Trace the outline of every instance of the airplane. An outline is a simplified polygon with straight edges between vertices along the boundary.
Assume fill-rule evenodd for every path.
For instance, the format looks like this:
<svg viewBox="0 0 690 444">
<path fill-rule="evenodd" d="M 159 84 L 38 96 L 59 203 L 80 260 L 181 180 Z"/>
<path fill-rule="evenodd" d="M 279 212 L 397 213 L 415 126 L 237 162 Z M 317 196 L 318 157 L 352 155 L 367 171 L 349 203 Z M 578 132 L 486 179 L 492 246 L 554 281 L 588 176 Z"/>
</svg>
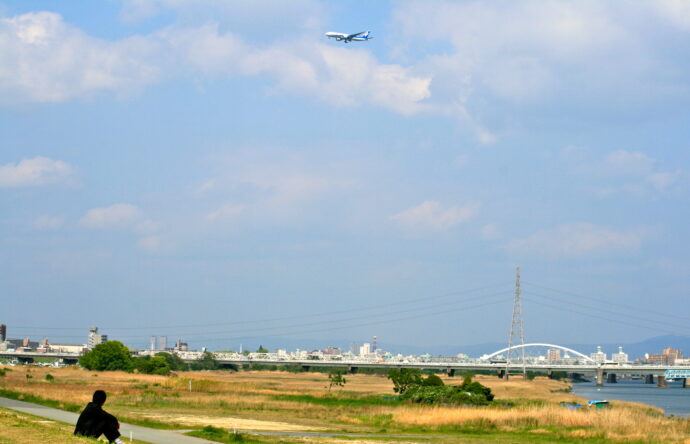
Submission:
<svg viewBox="0 0 690 444">
<path fill-rule="evenodd" d="M 343 41 L 346 43 L 353 41 L 366 41 L 374 38 L 369 36 L 370 32 L 365 30 L 365 32 L 361 32 L 353 34 L 348 34 L 333 32 L 328 32 L 324 34 L 329 38 L 334 38 L 338 41 Z"/>
</svg>

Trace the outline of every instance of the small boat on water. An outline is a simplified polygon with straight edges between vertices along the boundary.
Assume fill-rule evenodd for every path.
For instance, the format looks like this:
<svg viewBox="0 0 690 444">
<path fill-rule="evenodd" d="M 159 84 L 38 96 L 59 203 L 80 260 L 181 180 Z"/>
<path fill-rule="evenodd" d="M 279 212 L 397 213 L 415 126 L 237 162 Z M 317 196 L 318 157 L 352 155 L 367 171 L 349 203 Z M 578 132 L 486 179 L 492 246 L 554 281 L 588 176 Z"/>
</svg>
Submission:
<svg viewBox="0 0 690 444">
<path fill-rule="evenodd" d="M 588 407 L 603 408 L 608 406 L 609 402 L 606 400 L 591 400 L 587 402 Z"/>
</svg>

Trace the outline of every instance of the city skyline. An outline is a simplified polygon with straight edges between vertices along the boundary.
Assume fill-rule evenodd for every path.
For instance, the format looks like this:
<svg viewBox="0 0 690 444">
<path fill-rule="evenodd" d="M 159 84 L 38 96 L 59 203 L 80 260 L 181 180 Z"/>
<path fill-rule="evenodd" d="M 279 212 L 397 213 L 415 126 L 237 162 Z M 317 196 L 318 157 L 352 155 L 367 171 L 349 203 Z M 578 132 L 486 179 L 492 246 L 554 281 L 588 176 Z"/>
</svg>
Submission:
<svg viewBox="0 0 690 444">
<path fill-rule="evenodd" d="M 665 334 L 690 336 L 687 292 L 690 287 L 688 128 L 690 124 L 690 8 L 672 0 L 635 3 L 500 1 L 496 3 L 407 1 L 354 5 L 312 0 L 285 2 L 151 1 L 70 2 L 0 1 L 0 233 L 3 320 L 13 334 L 33 335 L 43 329 L 67 339 L 96 324 L 111 337 L 147 343 L 152 334 L 198 342 L 210 339 L 231 343 L 245 336 L 309 340 L 377 337 L 405 345 L 503 343 L 508 340 L 515 266 L 522 268 L 526 341 L 560 343 L 630 343 Z M 333 29 L 371 32 L 377 38 L 354 46 L 327 40 L 323 33 Z"/>
</svg>

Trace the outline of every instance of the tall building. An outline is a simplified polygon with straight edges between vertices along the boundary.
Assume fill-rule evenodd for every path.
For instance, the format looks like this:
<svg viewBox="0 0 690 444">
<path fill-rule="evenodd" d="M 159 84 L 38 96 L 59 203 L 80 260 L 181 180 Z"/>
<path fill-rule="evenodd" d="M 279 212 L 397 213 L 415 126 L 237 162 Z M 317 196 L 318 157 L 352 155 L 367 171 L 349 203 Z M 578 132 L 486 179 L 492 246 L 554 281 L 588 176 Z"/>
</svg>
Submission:
<svg viewBox="0 0 690 444">
<path fill-rule="evenodd" d="M 359 354 L 359 344 L 358 344 L 355 342 L 354 342 L 350 344 L 349 351 L 352 355 L 356 355 L 355 356 Z"/>
<path fill-rule="evenodd" d="M 371 351 L 374 352 L 378 351 L 377 350 L 377 336 L 373 336 L 372 339 Z"/>
<path fill-rule="evenodd" d="M 561 360 L 560 351 L 559 349 L 548 349 L 547 352 L 546 356 L 546 360 L 550 362 L 558 362 Z"/>
<path fill-rule="evenodd" d="M 166 350 L 167 346 L 167 337 L 165 336 L 160 336 L 159 339 L 159 350 L 164 351 Z"/>
<path fill-rule="evenodd" d="M 590 358 L 596 362 L 600 363 L 604 363 L 605 362 L 607 358 L 606 354 L 602 352 L 602 348 L 601 346 L 597 346 L 597 352 L 595 353 L 590 354 Z"/>
<path fill-rule="evenodd" d="M 184 342 L 179 338 L 178 338 L 175 345 L 175 350 L 178 351 L 188 351 L 189 347 L 188 348 L 188 343 Z"/>
<path fill-rule="evenodd" d="M 103 335 L 98 333 L 98 327 L 90 327 L 87 344 L 88 349 L 93 349 L 97 345 L 108 341 L 107 335 Z"/>
<path fill-rule="evenodd" d="M 682 353 L 679 349 L 675 349 L 668 347 L 663 350 L 661 354 L 650 354 L 646 356 L 647 362 L 651 364 L 660 365 L 674 365 L 677 359 L 682 359 Z"/>
<path fill-rule="evenodd" d="M 154 351 L 156 350 L 157 342 L 157 335 L 156 337 L 155 335 L 150 337 L 150 351 Z"/>
<path fill-rule="evenodd" d="M 371 352 L 371 344 L 367 343 L 364 343 L 359 349 L 359 355 L 360 357 L 364 357 L 368 356 Z"/>
<path fill-rule="evenodd" d="M 6 339 L 6 325 L 4 324 L 0 324 L 0 342 L 4 342 Z"/>
<path fill-rule="evenodd" d="M 617 363 L 621 364 L 629 362 L 628 355 L 628 354 L 623 352 L 623 348 L 624 347 L 620 346 L 619 347 L 618 353 L 613 353 L 612 356 L 612 360 Z"/>
</svg>

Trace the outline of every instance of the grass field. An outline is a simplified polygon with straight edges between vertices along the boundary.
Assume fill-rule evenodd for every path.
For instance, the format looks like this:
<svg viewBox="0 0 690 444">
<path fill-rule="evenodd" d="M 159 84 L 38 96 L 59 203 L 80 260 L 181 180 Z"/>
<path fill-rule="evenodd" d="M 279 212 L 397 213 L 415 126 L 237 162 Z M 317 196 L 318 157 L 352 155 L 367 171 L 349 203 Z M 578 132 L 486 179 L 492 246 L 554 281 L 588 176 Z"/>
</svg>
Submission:
<svg viewBox="0 0 690 444">
<path fill-rule="evenodd" d="M 144 425 L 174 428 L 201 428 L 211 426 L 226 429 L 300 432 L 308 431 L 392 434 L 425 434 L 435 442 L 640 442 L 690 442 L 690 420 L 664 417 L 660 410 L 639 404 L 616 402 L 608 409 L 583 409 L 572 411 L 560 406 L 561 401 L 585 401 L 567 393 L 568 383 L 540 378 L 530 382 L 515 378 L 509 381 L 487 376 L 477 376 L 477 380 L 490 387 L 496 395 L 495 405 L 488 407 L 462 407 L 413 405 L 397 401 L 387 377 L 374 375 L 348 375 L 344 389 L 326 392 L 327 378 L 325 374 L 259 371 L 231 372 L 226 371 L 181 373 L 171 377 L 133 374 L 121 372 L 97 372 L 68 368 L 15 367 L 0 379 L 0 387 L 7 396 L 22 396 L 27 400 L 47 400 L 58 408 L 79 409 L 88 402 L 94 390 L 103 388 L 109 395 L 106 408 L 124 421 Z M 259 437 L 262 442 L 335 441 L 312 439 Z M 459 384 L 462 379 L 443 377 L 447 384 Z M 45 380 L 48 373 L 55 378 L 51 381 Z"/>
</svg>

